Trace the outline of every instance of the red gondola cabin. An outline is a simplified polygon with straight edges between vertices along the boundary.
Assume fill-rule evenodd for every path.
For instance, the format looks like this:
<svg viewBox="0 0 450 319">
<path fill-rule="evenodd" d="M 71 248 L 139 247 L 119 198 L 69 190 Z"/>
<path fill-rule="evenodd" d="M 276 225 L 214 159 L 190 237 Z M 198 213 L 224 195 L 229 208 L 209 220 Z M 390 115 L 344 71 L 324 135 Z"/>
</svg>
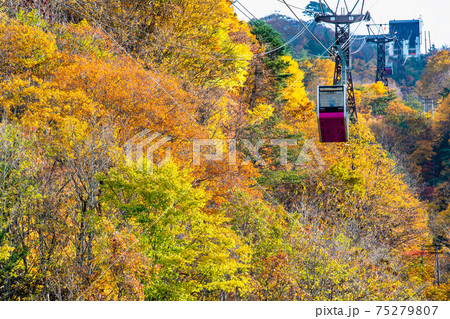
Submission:
<svg viewBox="0 0 450 319">
<path fill-rule="evenodd" d="M 349 118 L 347 110 L 347 86 L 335 85 L 333 86 L 319 86 L 317 94 L 317 111 L 320 137 L 322 143 L 343 142 L 348 142 L 349 122 Z"/>
<path fill-rule="evenodd" d="M 393 76 L 393 68 L 391 67 L 386 67 L 386 75 L 389 76 Z"/>
</svg>

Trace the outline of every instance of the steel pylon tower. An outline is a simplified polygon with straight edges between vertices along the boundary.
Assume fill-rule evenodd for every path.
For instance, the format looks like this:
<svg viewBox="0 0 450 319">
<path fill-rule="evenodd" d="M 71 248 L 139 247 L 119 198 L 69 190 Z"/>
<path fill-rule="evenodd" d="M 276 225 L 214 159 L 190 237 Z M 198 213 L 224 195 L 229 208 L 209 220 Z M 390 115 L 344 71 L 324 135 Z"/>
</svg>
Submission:
<svg viewBox="0 0 450 319">
<path fill-rule="evenodd" d="M 377 63 L 376 82 L 381 81 L 387 88 L 389 84 L 386 72 L 386 44 L 392 42 L 396 41 L 396 37 L 389 37 L 385 34 L 381 34 L 375 35 L 371 30 L 369 25 L 367 25 L 369 33 L 368 37 L 366 39 L 367 42 L 373 43 L 377 44 Z"/>
<path fill-rule="evenodd" d="M 314 21 L 327 23 L 335 25 L 335 37 L 334 52 L 335 62 L 334 85 L 347 85 L 347 101 L 350 118 L 352 122 L 357 122 L 357 109 L 354 91 L 351 69 L 350 30 L 350 25 L 358 22 L 371 20 L 369 12 L 363 14 L 364 0 L 362 1 L 361 10 L 354 14 L 356 8 L 361 0 L 357 0 L 352 9 L 350 10 L 346 0 L 342 1 L 346 8 L 341 8 L 341 14 L 336 13 L 339 8 L 340 0 L 338 0 L 335 11 L 334 12 L 325 0 L 319 0 L 321 10 L 321 14 L 317 14 Z M 331 14 L 325 14 L 326 10 L 325 9 L 327 6 Z"/>
</svg>

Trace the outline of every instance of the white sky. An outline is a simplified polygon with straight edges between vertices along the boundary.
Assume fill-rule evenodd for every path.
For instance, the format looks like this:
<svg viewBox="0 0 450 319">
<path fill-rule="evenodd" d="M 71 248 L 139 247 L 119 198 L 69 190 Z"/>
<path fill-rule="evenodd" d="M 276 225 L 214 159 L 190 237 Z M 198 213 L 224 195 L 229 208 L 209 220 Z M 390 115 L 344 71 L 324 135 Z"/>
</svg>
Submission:
<svg viewBox="0 0 450 319">
<path fill-rule="evenodd" d="M 378 24 L 383 23 L 387 23 L 391 20 L 408 20 L 422 18 L 423 22 L 422 31 L 431 31 L 431 41 L 438 49 L 445 45 L 450 45 L 450 0 L 366 0 L 364 12 L 369 11 L 374 21 Z M 249 10 L 255 17 L 260 18 L 273 13 L 277 13 L 289 16 L 295 18 L 286 6 L 281 0 L 239 0 L 239 2 Z M 310 0 L 284 0 L 289 4 L 301 8 L 305 8 Z M 365 26 L 366 22 L 363 22 L 357 29 L 357 34 L 366 34 L 367 27 Z M 335 9 L 338 0 L 326 0 L 329 5 Z M 235 10 L 241 20 L 248 20 L 239 10 Z M 305 18 L 302 14 L 302 10 L 294 9 L 293 9 L 300 18 Z M 357 0 L 347 0 L 347 4 L 353 7 Z M 237 2 L 235 6 L 239 8 L 250 16 Z"/>
</svg>

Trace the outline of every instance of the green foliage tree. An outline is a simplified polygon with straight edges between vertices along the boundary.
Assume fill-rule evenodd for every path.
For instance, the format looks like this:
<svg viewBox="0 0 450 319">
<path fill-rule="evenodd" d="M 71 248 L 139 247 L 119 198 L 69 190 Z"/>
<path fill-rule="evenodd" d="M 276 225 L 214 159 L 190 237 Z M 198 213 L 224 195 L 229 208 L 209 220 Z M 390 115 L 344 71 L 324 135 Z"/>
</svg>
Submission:
<svg viewBox="0 0 450 319">
<path fill-rule="evenodd" d="M 33 155 L 31 151 L 31 142 L 24 137 L 17 126 L 0 122 L 0 295 L 3 300 L 17 300 L 23 298 L 27 298 L 39 280 L 34 277 L 29 266 L 29 251 L 34 248 L 35 243 L 30 233 L 35 228 L 33 217 L 29 215 L 39 198 L 36 189 L 36 170 L 33 166 Z"/>
<path fill-rule="evenodd" d="M 316 14 L 318 14 L 322 15 L 322 11 L 323 9 L 325 15 L 328 14 L 332 14 L 332 12 L 328 6 L 324 3 L 322 3 L 322 7 L 319 2 L 315 1 L 310 1 L 308 5 L 306 6 L 304 11 L 303 12 L 304 15 L 314 18 Z"/>
<path fill-rule="evenodd" d="M 271 72 L 273 74 L 273 78 L 270 83 L 271 87 L 270 91 L 276 92 L 276 98 L 286 84 L 286 78 L 290 76 L 286 71 L 287 63 L 281 59 L 281 57 L 291 53 L 290 47 L 284 44 L 284 40 L 281 34 L 273 29 L 269 24 L 261 20 L 251 20 L 248 24 L 252 27 L 250 31 L 254 34 L 265 51 L 270 53 L 265 54 L 263 61 L 266 66 Z"/>
<path fill-rule="evenodd" d="M 220 294 L 232 294 L 238 289 L 245 291 L 246 279 L 246 264 L 249 257 L 249 250 L 230 229 L 230 220 L 222 214 L 209 214 L 203 209 L 209 197 L 204 189 L 191 187 L 195 182 L 188 172 L 180 171 L 172 163 L 151 175 L 129 168 L 111 171 L 108 177 L 104 176 L 100 177 L 103 191 L 102 201 L 109 210 L 109 214 L 122 215 L 130 225 L 137 224 L 141 226 L 139 235 L 142 239 L 139 243 L 151 261 L 152 275 L 146 279 L 145 295 L 148 300 L 206 300 L 220 298 Z"/>
</svg>

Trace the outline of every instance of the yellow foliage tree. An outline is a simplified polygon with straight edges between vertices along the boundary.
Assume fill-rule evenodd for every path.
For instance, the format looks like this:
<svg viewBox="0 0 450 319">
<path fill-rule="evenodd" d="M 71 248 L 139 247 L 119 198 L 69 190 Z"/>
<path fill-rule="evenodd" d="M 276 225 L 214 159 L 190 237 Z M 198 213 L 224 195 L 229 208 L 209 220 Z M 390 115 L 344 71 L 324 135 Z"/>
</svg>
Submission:
<svg viewBox="0 0 450 319">
<path fill-rule="evenodd" d="M 308 92 L 309 96 L 312 101 L 316 101 L 317 97 L 317 86 L 324 85 L 332 85 L 333 83 L 335 63 L 331 59 L 327 59 L 317 58 L 318 59 L 304 60 L 302 61 L 300 67 L 305 73 L 305 78 L 306 88 Z"/>
<path fill-rule="evenodd" d="M 0 54 L 2 58 L 0 62 L 0 72 L 4 74 L 18 73 L 22 73 L 26 71 L 30 71 L 35 74 L 44 72 L 54 65 L 58 57 L 55 36 L 49 33 L 45 32 L 37 26 L 31 26 L 18 22 L 17 20 L 6 18 L 4 14 L 0 13 Z"/>
<path fill-rule="evenodd" d="M 416 85 L 420 95 L 424 97 L 428 97 L 433 98 L 437 102 L 440 98 L 439 93 L 441 93 L 444 88 L 449 88 L 450 84 L 450 78 L 449 74 L 450 68 L 450 51 L 442 50 L 435 53 L 428 61 L 425 69 L 422 75 L 420 80 Z"/>
<path fill-rule="evenodd" d="M 309 99 L 303 82 L 304 78 L 304 72 L 300 70 L 297 62 L 288 56 L 283 56 L 282 60 L 287 66 L 285 72 L 291 75 L 286 82 L 287 88 L 283 90 L 283 97 L 286 101 L 283 112 L 289 117 L 288 121 L 300 120 L 313 115 L 314 111 L 314 104 Z"/>
</svg>

